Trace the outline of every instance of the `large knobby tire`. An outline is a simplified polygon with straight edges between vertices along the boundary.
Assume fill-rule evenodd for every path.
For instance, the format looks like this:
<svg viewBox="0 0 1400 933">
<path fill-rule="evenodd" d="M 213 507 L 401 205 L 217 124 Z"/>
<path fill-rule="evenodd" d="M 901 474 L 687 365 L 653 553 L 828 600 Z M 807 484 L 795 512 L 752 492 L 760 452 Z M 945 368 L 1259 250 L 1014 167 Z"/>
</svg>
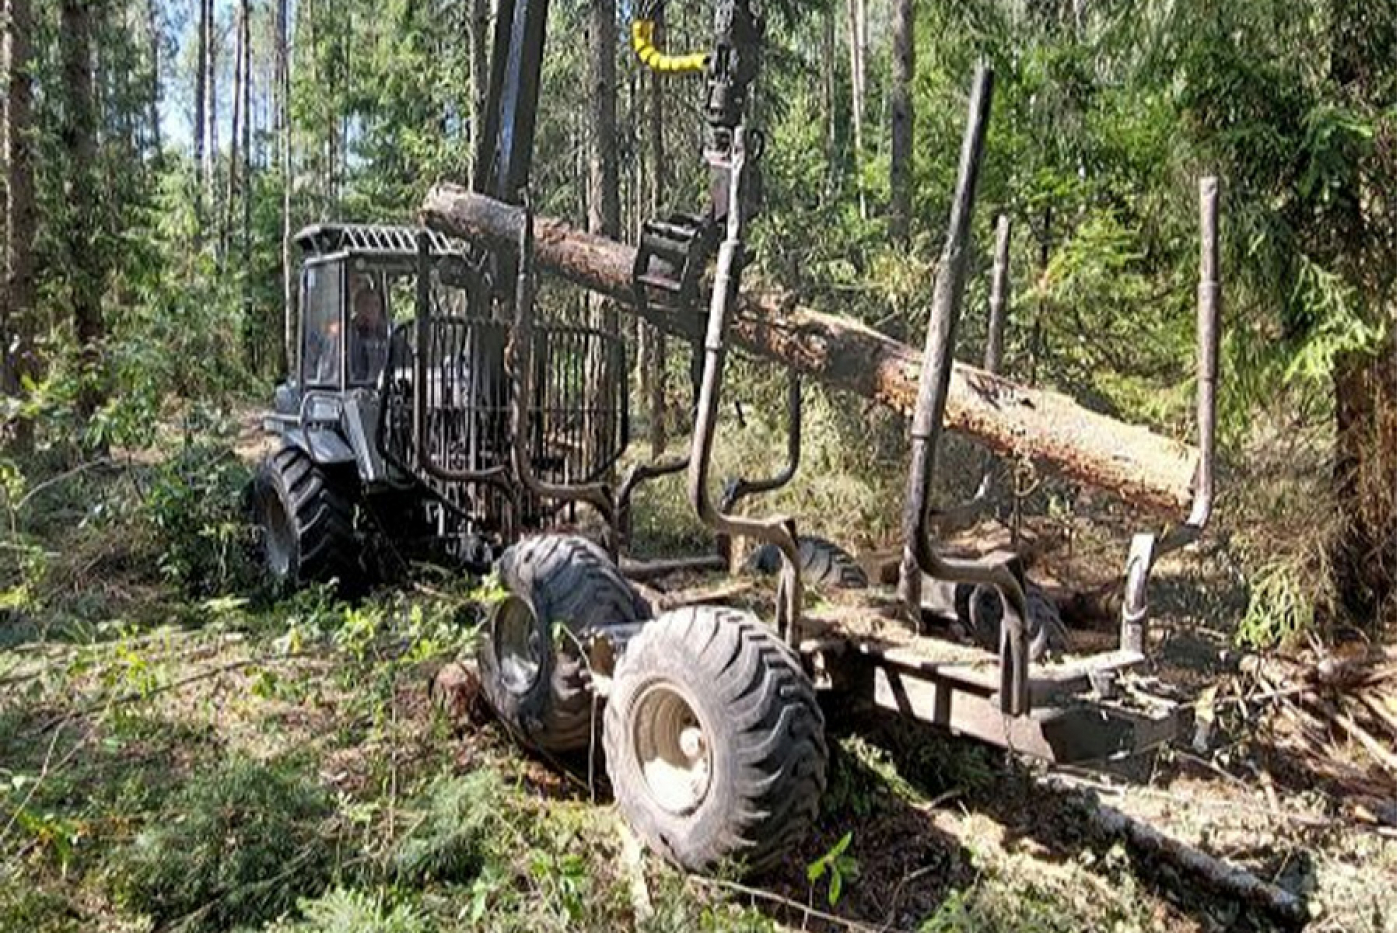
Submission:
<svg viewBox="0 0 1400 933">
<path fill-rule="evenodd" d="M 631 631 L 652 615 L 650 607 L 599 546 L 581 537 L 544 534 L 509 547 L 498 564 L 502 583 L 514 598 L 498 606 L 487 623 L 478 652 L 484 694 L 492 709 L 518 740 L 548 753 L 567 753 L 587 747 L 594 736 L 595 699 L 581 646 L 591 635 Z"/>
<path fill-rule="evenodd" d="M 753 874 L 770 868 L 801 845 L 816 815 L 826 780 L 827 753 L 823 717 L 812 685 L 794 653 L 768 627 L 746 612 L 716 606 L 699 606 L 668 612 L 649 624 L 630 642 L 616 670 L 604 720 L 604 746 L 614 795 L 627 822 L 653 851 L 694 872 L 732 863 Z"/>
<path fill-rule="evenodd" d="M 1029 660 L 1038 662 L 1068 649 L 1068 632 L 1063 622 L 1057 605 L 1038 584 L 1027 580 L 1024 590 L 1028 611 L 1027 625 Z M 967 626 L 974 641 L 989 650 L 996 651 L 1000 644 L 1003 610 L 1000 596 L 993 587 L 958 584 L 958 615 Z"/>
<path fill-rule="evenodd" d="M 361 548 L 354 529 L 354 499 L 300 448 L 288 444 L 263 461 L 254 477 L 252 492 L 253 517 L 258 531 L 259 555 L 268 578 L 278 590 L 290 591 L 310 583 L 338 581 L 343 588 L 351 588 L 361 582 L 363 574 L 360 562 Z"/>
<path fill-rule="evenodd" d="M 815 588 L 862 589 L 868 586 L 868 575 L 851 554 L 833 542 L 817 536 L 800 536 L 798 540 L 800 572 L 804 583 Z M 775 544 L 764 544 L 755 550 L 746 563 L 747 569 L 766 574 L 778 573 L 782 566 L 781 552 Z"/>
</svg>

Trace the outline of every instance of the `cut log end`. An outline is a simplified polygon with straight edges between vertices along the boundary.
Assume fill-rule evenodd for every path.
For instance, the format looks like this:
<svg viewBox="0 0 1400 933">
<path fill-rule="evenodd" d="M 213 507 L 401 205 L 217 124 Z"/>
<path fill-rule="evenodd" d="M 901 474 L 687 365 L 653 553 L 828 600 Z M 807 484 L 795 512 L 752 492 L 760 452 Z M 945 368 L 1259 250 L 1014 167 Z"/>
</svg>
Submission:
<svg viewBox="0 0 1400 933">
<path fill-rule="evenodd" d="M 459 662 L 450 662 L 436 672 L 429 684 L 429 694 L 434 707 L 455 727 L 460 728 L 472 723 L 483 721 L 486 716 L 486 708 L 483 701 L 479 676 L 473 668 Z"/>
</svg>

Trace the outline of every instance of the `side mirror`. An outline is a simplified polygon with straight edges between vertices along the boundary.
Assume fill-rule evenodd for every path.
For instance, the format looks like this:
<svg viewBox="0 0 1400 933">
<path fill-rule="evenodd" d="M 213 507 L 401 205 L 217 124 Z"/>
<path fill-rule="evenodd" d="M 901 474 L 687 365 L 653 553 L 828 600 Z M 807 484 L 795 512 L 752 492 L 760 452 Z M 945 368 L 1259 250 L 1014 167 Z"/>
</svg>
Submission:
<svg viewBox="0 0 1400 933">
<path fill-rule="evenodd" d="M 274 410 L 279 414 L 297 415 L 300 410 L 301 393 L 299 387 L 294 383 L 290 381 L 278 385 L 275 390 L 274 397 Z"/>
</svg>

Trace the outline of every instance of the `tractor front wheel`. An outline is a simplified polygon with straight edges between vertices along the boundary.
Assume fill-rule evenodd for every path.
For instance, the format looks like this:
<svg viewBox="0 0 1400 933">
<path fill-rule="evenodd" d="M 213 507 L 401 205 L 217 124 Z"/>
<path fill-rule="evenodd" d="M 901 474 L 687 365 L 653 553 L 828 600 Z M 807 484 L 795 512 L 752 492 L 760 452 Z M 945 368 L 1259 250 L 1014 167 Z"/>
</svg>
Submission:
<svg viewBox="0 0 1400 933">
<path fill-rule="evenodd" d="M 794 653 L 770 629 L 749 613 L 722 607 L 702 606 L 672 611 L 649 623 L 629 644 L 616 670 L 604 720 L 604 742 L 608 771 L 617 802 L 628 823 L 653 850 L 690 871 L 703 871 L 732 860 L 753 874 L 769 868 L 800 845 L 817 814 L 820 795 L 825 788 L 827 755 L 823 717 L 812 685 Z"/>
<path fill-rule="evenodd" d="M 354 502 L 303 450 L 288 444 L 264 461 L 254 477 L 252 491 L 253 517 L 258 533 L 260 555 L 266 573 L 279 590 L 293 590 L 308 583 L 338 581 L 345 588 L 360 582 L 359 547 L 354 531 Z"/>
</svg>

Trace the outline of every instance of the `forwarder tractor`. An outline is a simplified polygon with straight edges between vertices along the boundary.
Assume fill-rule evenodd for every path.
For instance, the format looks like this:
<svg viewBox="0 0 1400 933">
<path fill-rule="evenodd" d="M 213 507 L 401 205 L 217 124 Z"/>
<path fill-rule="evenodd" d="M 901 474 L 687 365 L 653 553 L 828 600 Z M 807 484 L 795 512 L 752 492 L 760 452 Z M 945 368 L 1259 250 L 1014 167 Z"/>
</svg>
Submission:
<svg viewBox="0 0 1400 933">
<path fill-rule="evenodd" d="M 476 655 L 483 696 L 515 739 L 555 761 L 583 755 L 600 740 L 613 795 L 628 824 L 652 850 L 692 871 L 734 864 L 754 873 L 781 863 L 806 839 L 827 781 L 825 721 L 818 693 L 830 693 L 1050 761 L 1086 761 L 1134 754 L 1175 737 L 1187 722 L 1181 703 L 1147 700 L 1130 672 L 1146 658 L 1147 585 L 1155 558 L 1199 535 L 1210 512 L 1216 291 L 1201 287 L 1201 480 L 1190 519 L 1165 536 L 1139 535 L 1130 556 L 1120 650 L 1052 663 L 1040 657 L 1023 575 L 1014 556 L 948 559 L 932 543 L 930 494 L 965 274 L 971 214 L 991 98 L 991 74 L 978 70 L 914 417 L 899 593 L 873 588 L 820 539 L 800 538 L 793 518 L 738 515 L 738 500 L 786 484 L 798 468 L 801 397 L 795 374 L 789 381 L 789 463 L 777 477 L 731 481 L 712 499 L 712 467 L 730 326 L 746 261 L 745 230 L 761 204 L 764 134 L 749 122 L 749 93 L 761 65 L 763 22 L 748 0 L 718 0 L 710 49 L 673 56 L 655 45 L 656 0 L 639 8 L 631 42 L 643 66 L 671 75 L 700 75 L 709 196 L 703 212 L 673 214 L 642 224 L 631 281 L 633 313 L 687 316 L 693 324 L 693 421 L 689 456 L 634 467 L 615 488 L 611 482 L 629 435 L 624 350 L 618 336 L 557 312 L 537 314 L 535 222 L 529 186 L 548 0 L 499 0 L 489 90 L 473 182 L 474 194 L 515 234 L 466 242 L 424 229 L 328 223 L 303 230 L 299 358 L 266 423 L 283 441 L 258 471 L 253 496 L 268 577 L 286 588 L 331 579 L 352 590 L 392 560 L 424 552 L 458 561 L 472 572 L 497 571 L 507 593 L 490 607 Z M 715 554 L 660 563 L 628 556 L 630 496 L 643 481 L 685 471 L 688 500 L 726 558 L 733 540 L 754 540 L 778 575 L 770 623 L 751 611 L 713 604 L 685 605 L 656 616 L 631 579 L 729 569 Z M 922 623 L 921 584 L 924 580 L 974 587 L 998 608 L 989 647 L 929 637 Z M 863 597 L 808 609 L 803 566 L 830 569 Z M 574 533 L 582 507 L 596 513 L 597 540 Z"/>
</svg>

